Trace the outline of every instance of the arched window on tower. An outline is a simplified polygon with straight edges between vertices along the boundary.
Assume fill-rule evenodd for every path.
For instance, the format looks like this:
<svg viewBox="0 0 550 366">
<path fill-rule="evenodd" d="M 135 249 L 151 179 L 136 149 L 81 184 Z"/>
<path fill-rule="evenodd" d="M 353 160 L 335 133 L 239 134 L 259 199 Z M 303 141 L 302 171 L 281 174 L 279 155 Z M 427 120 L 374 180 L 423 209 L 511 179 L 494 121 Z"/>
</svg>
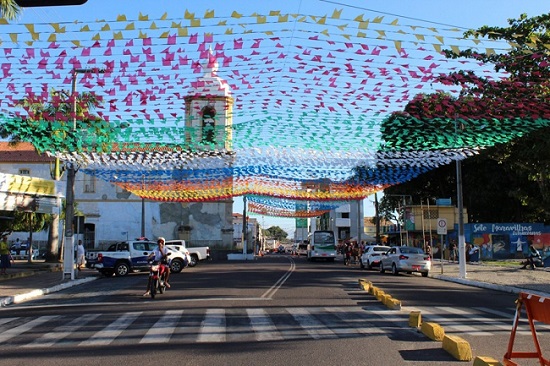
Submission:
<svg viewBox="0 0 550 366">
<path fill-rule="evenodd" d="M 202 143 L 215 143 L 215 121 L 216 111 L 214 107 L 209 105 L 202 109 Z"/>
</svg>

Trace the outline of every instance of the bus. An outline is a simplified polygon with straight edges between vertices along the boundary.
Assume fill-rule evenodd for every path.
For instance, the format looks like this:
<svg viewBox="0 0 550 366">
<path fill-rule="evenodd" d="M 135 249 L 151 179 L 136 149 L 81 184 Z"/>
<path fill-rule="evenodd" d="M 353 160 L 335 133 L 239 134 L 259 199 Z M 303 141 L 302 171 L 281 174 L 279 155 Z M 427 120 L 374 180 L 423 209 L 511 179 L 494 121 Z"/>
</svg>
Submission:
<svg viewBox="0 0 550 366">
<path fill-rule="evenodd" d="M 309 243 L 307 251 L 307 259 L 310 260 L 324 259 L 328 261 L 334 261 L 337 255 L 336 241 L 335 236 L 333 231 L 322 230 L 318 230 L 308 235 L 308 239 Z"/>
</svg>

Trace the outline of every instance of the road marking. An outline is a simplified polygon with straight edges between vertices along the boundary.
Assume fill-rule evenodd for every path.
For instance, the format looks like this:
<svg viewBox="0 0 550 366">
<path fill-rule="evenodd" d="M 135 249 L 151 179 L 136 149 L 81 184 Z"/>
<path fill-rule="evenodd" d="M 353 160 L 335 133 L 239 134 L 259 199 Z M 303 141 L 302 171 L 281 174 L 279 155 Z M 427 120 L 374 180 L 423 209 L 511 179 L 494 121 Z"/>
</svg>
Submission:
<svg viewBox="0 0 550 366">
<path fill-rule="evenodd" d="M 0 343 L 5 342 L 10 339 L 20 335 L 25 332 L 31 329 L 44 323 L 59 317 L 60 316 L 42 316 L 19 326 L 7 330 L 0 335 Z"/>
<path fill-rule="evenodd" d="M 290 264 L 291 262 L 290 267 L 288 271 L 269 289 L 260 297 L 263 298 L 272 298 L 274 295 L 278 290 L 286 281 L 289 278 L 296 267 L 294 260 L 291 258 L 289 258 Z"/>
<path fill-rule="evenodd" d="M 96 333 L 91 337 L 89 339 L 82 342 L 78 345 L 87 346 L 108 345 L 114 341 L 136 318 L 142 314 L 142 312 L 131 312 L 123 315 L 102 330 Z"/>
<path fill-rule="evenodd" d="M 333 338 L 337 338 L 336 334 L 332 330 L 328 329 L 325 325 L 312 316 L 308 309 L 304 308 L 292 308 L 290 313 L 294 318 L 300 325 L 312 338 L 316 339 Z"/>
<path fill-rule="evenodd" d="M 265 309 L 257 308 L 252 309 L 246 309 L 250 322 L 251 326 L 255 333 L 257 341 L 279 341 L 284 339 L 271 320 Z"/>
<path fill-rule="evenodd" d="M 203 343 L 206 342 L 225 342 L 226 338 L 226 324 L 225 309 L 208 309 L 202 322 L 199 336 L 197 342 Z"/>
<path fill-rule="evenodd" d="M 0 319 L 0 325 L 2 325 L 18 319 L 18 317 L 12 317 L 10 318 L 6 318 Z"/>
<path fill-rule="evenodd" d="M 167 343 L 170 339 L 183 313 L 183 310 L 170 310 L 166 311 L 165 315 L 154 324 L 140 341 L 140 343 L 144 344 L 149 343 Z"/>
<path fill-rule="evenodd" d="M 477 307 L 473 309 L 475 309 L 496 315 L 501 316 L 509 321 L 509 330 L 512 331 L 513 321 L 515 316 L 515 309 L 511 309 L 514 313 L 508 313 L 488 308 L 484 307 Z M 550 326 L 542 323 L 537 323 L 536 327 L 538 332 L 538 330 L 550 330 Z M 531 334 L 530 330 L 528 331 L 519 331 L 518 329 L 518 333 L 527 334 Z M 525 314 L 522 314 L 522 320 L 527 322 L 527 318 Z M 525 323 L 526 327 L 529 323 Z"/>
<path fill-rule="evenodd" d="M 60 326 L 56 328 L 52 331 L 44 334 L 43 336 L 28 344 L 23 346 L 28 348 L 41 347 L 46 347 L 50 346 L 54 344 L 60 340 L 67 337 L 73 333 L 78 329 L 86 325 L 86 324 L 100 316 L 102 314 L 86 314 L 84 315 L 72 320 L 72 321 L 65 325 Z"/>
<path fill-rule="evenodd" d="M 357 324 L 361 324 L 361 321 L 366 321 L 363 315 L 365 311 L 360 308 L 351 308 L 353 309 L 346 308 L 345 313 L 339 308 L 331 308 L 327 307 L 322 309 L 336 316 L 340 320 L 340 324 L 331 324 L 331 329 L 339 335 L 349 335 L 349 332 L 367 335 L 378 334 L 386 334 L 386 331 L 374 325 L 357 327 Z M 351 327 L 342 327 L 342 324 L 348 325 Z"/>
</svg>

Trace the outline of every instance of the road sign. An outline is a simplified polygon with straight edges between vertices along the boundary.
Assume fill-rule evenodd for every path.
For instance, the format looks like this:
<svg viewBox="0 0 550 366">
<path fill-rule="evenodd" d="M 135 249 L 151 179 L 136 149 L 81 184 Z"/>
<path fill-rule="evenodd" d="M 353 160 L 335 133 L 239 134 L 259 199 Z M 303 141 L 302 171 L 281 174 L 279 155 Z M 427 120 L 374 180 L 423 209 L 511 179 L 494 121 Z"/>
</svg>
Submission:
<svg viewBox="0 0 550 366">
<path fill-rule="evenodd" d="M 437 221 L 437 234 L 443 235 L 447 235 L 447 220 L 443 218 L 438 218 Z"/>
</svg>

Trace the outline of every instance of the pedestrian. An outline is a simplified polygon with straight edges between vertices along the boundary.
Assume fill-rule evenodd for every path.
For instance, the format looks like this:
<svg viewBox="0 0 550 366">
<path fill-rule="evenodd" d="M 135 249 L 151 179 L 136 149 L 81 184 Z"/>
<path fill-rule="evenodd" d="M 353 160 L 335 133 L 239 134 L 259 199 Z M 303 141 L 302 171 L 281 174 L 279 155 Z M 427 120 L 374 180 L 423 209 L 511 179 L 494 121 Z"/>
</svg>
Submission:
<svg viewBox="0 0 550 366">
<path fill-rule="evenodd" d="M 0 242 L 0 275 L 5 275 L 7 274 L 6 270 L 11 267 L 10 254 L 9 246 L 8 241 L 8 234 L 3 232 L 2 237 L 2 238 Z"/>
<path fill-rule="evenodd" d="M 20 255 L 21 249 L 21 243 L 19 239 L 20 238 L 17 238 L 14 244 L 14 248 L 16 253 L 16 255 Z"/>
<path fill-rule="evenodd" d="M 428 244 L 430 243 L 426 244 L 426 253 L 430 258 L 431 260 L 432 258 L 432 248 L 430 244 Z"/>
<path fill-rule="evenodd" d="M 457 254 L 456 251 L 457 251 L 456 247 L 456 243 L 453 241 L 452 240 L 450 244 L 449 261 L 455 262 L 457 256 L 455 255 Z"/>
<path fill-rule="evenodd" d="M 76 253 L 76 258 L 77 270 L 80 271 L 81 271 L 81 267 L 85 264 L 85 249 L 83 245 L 82 240 L 79 240 L 78 243 Z"/>
</svg>

